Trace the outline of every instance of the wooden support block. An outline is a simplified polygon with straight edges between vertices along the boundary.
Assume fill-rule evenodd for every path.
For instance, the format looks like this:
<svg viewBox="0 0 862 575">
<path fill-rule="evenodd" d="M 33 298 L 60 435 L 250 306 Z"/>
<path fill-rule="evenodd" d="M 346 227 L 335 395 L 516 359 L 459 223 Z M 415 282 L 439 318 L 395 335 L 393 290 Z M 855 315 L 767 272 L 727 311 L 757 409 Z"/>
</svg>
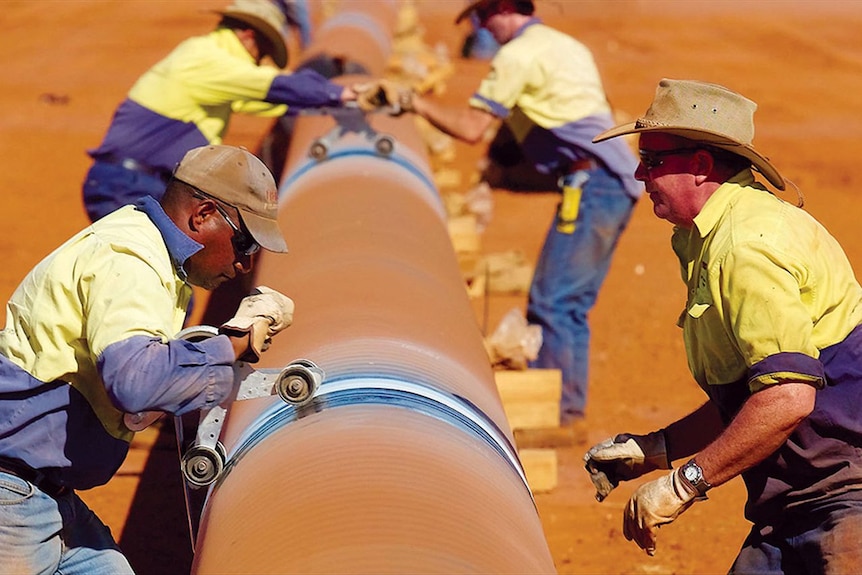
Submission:
<svg viewBox="0 0 862 575">
<path fill-rule="evenodd" d="M 504 370 L 495 372 L 495 378 L 499 394 L 510 426 L 513 430 L 518 429 L 556 428 L 560 426 L 559 407 L 561 394 L 562 378 L 560 370 L 552 369 L 528 369 L 526 370 Z"/>
<path fill-rule="evenodd" d="M 548 492 L 554 489 L 558 483 L 558 463 L 557 454 L 554 449 L 521 449 L 519 452 L 519 458 L 527 478 L 528 483 L 530 490 L 534 493 Z"/>
<path fill-rule="evenodd" d="M 478 231 L 476 219 L 475 215 L 462 215 L 453 217 L 448 220 L 448 229 L 456 254 L 465 252 L 470 253 L 478 253 L 480 249 L 480 237 Z"/>
</svg>

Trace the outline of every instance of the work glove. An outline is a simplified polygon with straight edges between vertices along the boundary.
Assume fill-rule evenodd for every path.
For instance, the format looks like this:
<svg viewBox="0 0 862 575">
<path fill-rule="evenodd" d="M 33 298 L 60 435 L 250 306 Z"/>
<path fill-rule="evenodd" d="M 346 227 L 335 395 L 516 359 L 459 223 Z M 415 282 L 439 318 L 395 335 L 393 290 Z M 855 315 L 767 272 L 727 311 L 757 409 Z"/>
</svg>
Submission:
<svg viewBox="0 0 862 575">
<path fill-rule="evenodd" d="M 271 338 L 291 325 L 294 311 L 294 302 L 286 296 L 265 286 L 259 286 L 241 301 L 236 313 L 233 317 L 220 326 L 220 332 L 235 337 L 249 334 L 249 349 L 238 359 L 251 363 L 259 361 L 261 354 L 268 349 L 271 342 Z"/>
<path fill-rule="evenodd" d="M 673 521 L 696 501 L 706 499 L 705 495 L 699 498 L 695 489 L 679 475 L 681 470 L 677 469 L 659 479 L 646 483 L 638 488 L 631 497 L 624 512 L 623 523 L 623 533 L 626 539 L 634 542 L 650 556 L 655 555 L 658 528 Z"/>
<path fill-rule="evenodd" d="M 596 499 L 601 502 L 621 481 L 630 480 L 657 469 L 671 469 L 668 459 L 664 431 L 660 430 L 644 435 L 619 434 L 613 438 L 609 438 L 594 446 L 584 455 L 585 467 L 596 489 Z"/>
<path fill-rule="evenodd" d="M 396 116 L 413 111 L 413 94 L 412 90 L 400 86 L 390 81 L 384 80 L 376 80 L 371 82 L 352 86 L 357 95 L 357 106 L 366 113 L 385 107 L 390 115 Z"/>
</svg>

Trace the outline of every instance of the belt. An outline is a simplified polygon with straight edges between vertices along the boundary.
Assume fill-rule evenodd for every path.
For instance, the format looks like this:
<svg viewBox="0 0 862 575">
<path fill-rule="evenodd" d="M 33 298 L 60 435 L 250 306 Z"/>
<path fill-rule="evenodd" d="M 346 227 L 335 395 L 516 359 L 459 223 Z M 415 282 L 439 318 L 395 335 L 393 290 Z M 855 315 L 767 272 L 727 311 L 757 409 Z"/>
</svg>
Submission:
<svg viewBox="0 0 862 575">
<path fill-rule="evenodd" d="M 34 485 L 43 492 L 51 497 L 56 498 L 71 492 L 69 488 L 58 484 L 50 480 L 41 472 L 19 461 L 3 457 L 0 457 L 0 472 L 5 472 L 16 476 Z"/>
<path fill-rule="evenodd" d="M 160 168 L 153 167 L 131 158 L 122 157 L 114 154 L 102 154 L 95 157 L 96 161 L 117 165 L 122 167 L 128 170 L 145 174 L 157 177 L 166 183 L 169 180 L 172 174 L 170 171 Z"/>
</svg>

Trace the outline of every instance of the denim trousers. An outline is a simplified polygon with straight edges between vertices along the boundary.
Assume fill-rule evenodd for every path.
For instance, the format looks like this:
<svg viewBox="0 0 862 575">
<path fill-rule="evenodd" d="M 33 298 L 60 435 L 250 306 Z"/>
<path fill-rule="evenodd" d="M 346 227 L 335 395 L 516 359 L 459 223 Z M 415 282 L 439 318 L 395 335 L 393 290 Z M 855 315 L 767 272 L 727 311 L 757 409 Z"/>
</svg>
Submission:
<svg viewBox="0 0 862 575">
<path fill-rule="evenodd" d="M 26 481 L 14 475 L 0 472 L 0 574 L 75 575 L 114 575 L 133 574 L 133 570 L 112 536 L 110 531 L 73 491 L 53 499 Z"/>
<path fill-rule="evenodd" d="M 83 185 L 83 199 L 88 218 L 93 222 L 123 206 L 134 203 L 142 197 L 149 195 L 159 200 L 165 194 L 166 183 L 159 177 L 127 169 L 121 166 L 105 162 L 95 161 L 88 172 Z"/>
<path fill-rule="evenodd" d="M 831 500 L 803 513 L 797 512 L 782 518 L 779 525 L 767 527 L 755 525 L 743 544 L 742 548 L 729 572 L 732 575 L 845 575 L 862 572 L 862 501 L 844 500 Z"/>
<path fill-rule="evenodd" d="M 559 369 L 562 374 L 561 425 L 583 416 L 587 397 L 590 336 L 587 315 L 596 302 L 598 292 L 607 274 L 619 238 L 630 220 L 636 202 L 626 192 L 617 176 L 601 167 L 569 175 L 562 179 L 562 186 L 570 185 L 573 179 L 589 178 L 580 185 L 582 192 L 573 233 L 558 232 L 556 219 L 552 222 L 534 272 L 527 308 L 527 321 L 541 327 L 543 340 L 537 358 L 530 362 L 530 367 Z"/>
</svg>

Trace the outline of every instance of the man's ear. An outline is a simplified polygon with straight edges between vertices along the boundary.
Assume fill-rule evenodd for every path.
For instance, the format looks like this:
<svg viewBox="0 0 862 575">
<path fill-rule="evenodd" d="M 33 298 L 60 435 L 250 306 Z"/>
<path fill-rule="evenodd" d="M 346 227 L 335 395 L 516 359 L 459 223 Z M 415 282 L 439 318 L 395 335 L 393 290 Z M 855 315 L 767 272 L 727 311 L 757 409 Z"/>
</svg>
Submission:
<svg viewBox="0 0 862 575">
<path fill-rule="evenodd" d="M 696 183 L 701 184 L 709 180 L 710 180 L 715 164 L 713 157 L 708 151 L 700 149 L 693 154 L 691 159 L 692 171 L 691 173 L 694 175 Z"/>
<path fill-rule="evenodd" d="M 217 213 L 216 206 L 214 201 L 207 199 L 203 199 L 196 204 L 190 212 L 188 220 L 189 230 L 198 233 L 202 230 L 204 223 Z"/>
</svg>

